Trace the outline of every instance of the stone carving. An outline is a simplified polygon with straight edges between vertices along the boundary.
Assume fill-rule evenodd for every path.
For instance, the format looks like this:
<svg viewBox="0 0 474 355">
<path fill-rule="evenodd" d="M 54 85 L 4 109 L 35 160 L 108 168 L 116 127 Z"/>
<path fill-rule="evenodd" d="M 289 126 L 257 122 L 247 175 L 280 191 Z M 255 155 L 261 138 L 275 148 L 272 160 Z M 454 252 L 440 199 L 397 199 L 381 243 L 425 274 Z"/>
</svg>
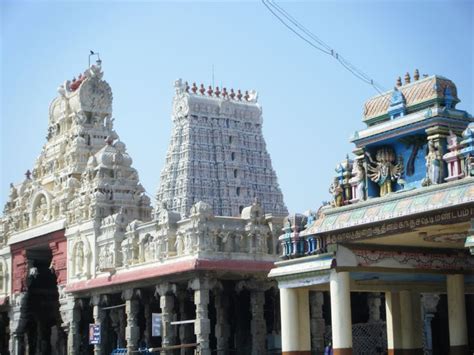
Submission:
<svg viewBox="0 0 474 355">
<path fill-rule="evenodd" d="M 376 155 L 376 160 L 374 161 L 369 152 L 366 152 L 369 162 L 368 167 L 368 175 L 371 180 L 379 185 L 380 189 L 380 196 L 385 196 L 393 191 L 392 184 L 394 181 L 403 187 L 404 181 L 400 178 L 403 173 L 403 162 L 400 156 L 397 162 L 396 157 L 392 148 L 388 147 L 384 147 L 377 150 Z"/>
<path fill-rule="evenodd" d="M 442 156 L 440 149 L 435 146 L 435 142 L 431 139 L 428 143 L 428 153 L 425 158 L 426 160 L 426 178 L 422 181 L 423 186 L 428 186 L 434 184 L 438 184 L 442 182 L 441 165 L 443 161 Z"/>
<path fill-rule="evenodd" d="M 349 181 L 352 187 L 352 195 L 351 204 L 356 202 L 365 200 L 365 186 L 366 174 L 364 166 L 364 162 L 363 159 L 357 159 L 353 165 L 352 173 L 352 177 Z"/>
<path fill-rule="evenodd" d="M 332 194 L 333 198 L 333 206 L 338 207 L 343 206 L 343 193 L 344 191 L 341 185 L 338 177 L 335 177 L 328 191 Z"/>
</svg>

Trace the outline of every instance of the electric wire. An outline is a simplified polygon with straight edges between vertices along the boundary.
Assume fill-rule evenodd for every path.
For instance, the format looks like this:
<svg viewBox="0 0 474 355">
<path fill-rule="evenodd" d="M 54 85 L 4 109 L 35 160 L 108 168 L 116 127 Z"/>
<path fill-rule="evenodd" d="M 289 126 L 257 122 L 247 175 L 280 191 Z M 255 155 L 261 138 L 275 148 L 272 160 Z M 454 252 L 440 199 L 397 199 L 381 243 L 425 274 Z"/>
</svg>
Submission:
<svg viewBox="0 0 474 355">
<path fill-rule="evenodd" d="M 279 5 L 275 2 L 271 0 L 261 0 L 263 4 L 271 14 L 275 17 L 288 29 L 311 46 L 316 49 L 332 57 L 336 60 L 348 71 L 354 76 L 365 83 L 372 86 L 384 99 L 388 100 L 383 92 L 386 91 L 381 85 L 376 82 L 369 76 L 354 65 L 327 44 L 308 29 Z"/>
</svg>

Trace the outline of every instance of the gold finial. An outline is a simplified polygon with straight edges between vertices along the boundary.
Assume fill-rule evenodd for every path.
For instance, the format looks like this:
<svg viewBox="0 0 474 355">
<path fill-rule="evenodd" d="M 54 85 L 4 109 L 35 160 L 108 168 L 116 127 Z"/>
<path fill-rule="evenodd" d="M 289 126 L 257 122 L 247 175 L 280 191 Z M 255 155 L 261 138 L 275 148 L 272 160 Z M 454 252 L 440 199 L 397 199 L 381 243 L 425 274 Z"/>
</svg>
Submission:
<svg viewBox="0 0 474 355">
<path fill-rule="evenodd" d="M 419 71 L 418 69 L 415 69 L 414 75 L 413 79 L 414 77 L 414 81 L 418 81 L 420 76 Z"/>
<path fill-rule="evenodd" d="M 396 85 L 397 87 L 401 87 L 402 85 L 401 77 L 400 76 L 397 78 Z"/>
<path fill-rule="evenodd" d="M 411 81 L 410 74 L 408 72 L 405 74 L 404 81 L 405 79 L 405 84 L 409 84 Z"/>
</svg>

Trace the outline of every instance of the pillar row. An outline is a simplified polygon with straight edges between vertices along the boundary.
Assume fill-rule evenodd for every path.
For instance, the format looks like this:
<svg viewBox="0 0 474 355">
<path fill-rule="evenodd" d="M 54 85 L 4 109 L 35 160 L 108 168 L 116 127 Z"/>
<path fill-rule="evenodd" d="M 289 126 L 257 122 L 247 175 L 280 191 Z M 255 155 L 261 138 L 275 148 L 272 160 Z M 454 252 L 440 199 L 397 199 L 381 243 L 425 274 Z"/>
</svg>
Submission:
<svg viewBox="0 0 474 355">
<path fill-rule="evenodd" d="M 280 293 L 281 321 L 282 331 L 282 355 L 309 355 L 311 351 L 310 320 L 309 297 L 309 293 L 307 289 L 281 288 Z"/>
</svg>

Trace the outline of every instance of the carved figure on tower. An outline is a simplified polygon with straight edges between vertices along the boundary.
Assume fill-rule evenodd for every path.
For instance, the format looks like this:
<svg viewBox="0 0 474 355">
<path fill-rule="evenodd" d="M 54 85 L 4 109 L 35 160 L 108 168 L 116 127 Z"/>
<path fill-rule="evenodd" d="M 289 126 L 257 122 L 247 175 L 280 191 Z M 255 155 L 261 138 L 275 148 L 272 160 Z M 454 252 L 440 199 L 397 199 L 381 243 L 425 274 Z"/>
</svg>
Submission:
<svg viewBox="0 0 474 355">
<path fill-rule="evenodd" d="M 423 181 L 423 186 L 428 186 L 434 184 L 438 184 L 442 182 L 441 169 L 442 159 L 442 155 L 439 149 L 436 148 L 434 141 L 430 140 L 428 143 L 428 153 L 425 158 L 426 158 L 426 177 Z"/>
<path fill-rule="evenodd" d="M 367 168 L 369 178 L 380 186 L 380 196 L 385 196 L 393 191 L 392 183 L 397 182 L 402 186 L 404 181 L 400 178 L 403 173 L 403 161 L 400 156 L 397 163 L 395 153 L 391 147 L 382 147 L 376 151 L 376 158 L 374 161 L 369 152 L 365 152 L 369 162 Z"/>
<path fill-rule="evenodd" d="M 343 189 L 337 177 L 335 177 L 332 184 L 330 185 L 329 192 L 332 194 L 333 198 L 333 206 L 338 207 L 343 206 Z"/>
<path fill-rule="evenodd" d="M 364 163 L 363 159 L 357 159 L 353 166 L 352 172 L 352 177 L 349 181 L 352 187 L 352 198 L 351 202 L 355 202 L 365 200 L 365 186 L 366 172 L 364 167 Z"/>
</svg>

